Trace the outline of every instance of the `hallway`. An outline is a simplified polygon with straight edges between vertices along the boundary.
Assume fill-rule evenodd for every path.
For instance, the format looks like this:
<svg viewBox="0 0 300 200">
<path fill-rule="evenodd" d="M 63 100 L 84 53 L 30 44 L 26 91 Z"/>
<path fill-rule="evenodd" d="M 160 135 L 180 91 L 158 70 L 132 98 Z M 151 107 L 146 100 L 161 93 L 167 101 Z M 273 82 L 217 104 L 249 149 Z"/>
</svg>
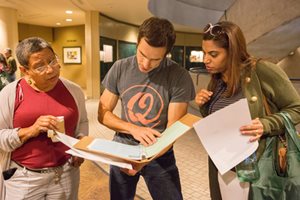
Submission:
<svg viewBox="0 0 300 200">
<path fill-rule="evenodd" d="M 181 179 L 182 189 L 184 199 L 197 200 L 209 200 L 208 178 L 207 155 L 194 131 L 190 131 L 177 140 L 174 146 L 175 155 L 177 160 L 177 166 L 178 166 Z M 87 100 L 86 103 L 90 127 L 90 131 L 89 135 L 93 137 L 105 138 L 111 140 L 113 136 L 113 131 L 99 124 L 97 120 L 97 116 L 98 100 Z M 137 196 L 141 199 L 149 200 L 152 198 L 149 194 L 143 179 L 140 179 L 137 190 Z M 108 174 L 109 166 L 105 164 L 101 163 L 96 164 L 102 169 Z M 120 104 L 118 104 L 114 112 L 118 115 L 120 114 Z M 188 108 L 190 113 L 197 113 L 197 111 L 192 108 Z M 95 196 L 91 195 L 95 197 L 95 199 L 100 199 Z M 86 199 L 89 200 L 94 200 L 92 199 Z"/>
</svg>

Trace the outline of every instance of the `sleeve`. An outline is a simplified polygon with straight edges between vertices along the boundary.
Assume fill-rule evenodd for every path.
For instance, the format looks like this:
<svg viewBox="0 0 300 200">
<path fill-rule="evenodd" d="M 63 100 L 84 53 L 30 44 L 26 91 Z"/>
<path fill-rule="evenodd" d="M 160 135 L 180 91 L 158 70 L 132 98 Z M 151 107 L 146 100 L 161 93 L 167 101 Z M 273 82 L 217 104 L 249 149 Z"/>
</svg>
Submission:
<svg viewBox="0 0 300 200">
<path fill-rule="evenodd" d="M 188 102 L 195 99 L 195 90 L 193 82 L 191 77 L 189 73 L 185 69 L 181 69 L 178 74 L 173 74 L 173 83 L 171 87 L 171 102 Z"/>
<path fill-rule="evenodd" d="M 120 60 L 115 62 L 106 75 L 103 81 L 102 82 L 103 86 L 108 90 L 113 93 L 119 96 L 120 95 L 119 93 L 118 86 L 118 82 L 120 75 L 121 65 Z"/>
<path fill-rule="evenodd" d="M 0 93 L 0 100 L 1 98 L 0 105 L 0 151 L 5 152 L 9 152 L 13 151 L 22 145 L 22 143 L 18 135 L 18 129 L 12 127 L 13 114 L 13 109 L 15 95 L 11 94 L 14 93 L 11 91 L 15 91 L 15 87 L 16 83 L 11 83 L 11 84 L 5 87 Z"/>
<path fill-rule="evenodd" d="M 89 131 L 88 119 L 87 114 L 86 108 L 84 95 L 80 88 L 79 90 L 78 101 L 79 116 L 79 122 L 76 131 L 75 136 L 76 138 L 86 136 L 88 135 Z"/>
<path fill-rule="evenodd" d="M 291 117 L 292 122 L 296 125 L 300 122 L 300 99 L 298 93 L 292 84 L 288 77 L 282 69 L 276 65 L 268 62 L 259 62 L 256 69 L 261 84 L 262 90 L 267 99 L 269 106 L 271 110 L 272 114 L 261 119 L 263 125 L 266 133 L 271 135 L 278 134 L 283 131 L 284 125 L 283 120 L 279 113 L 283 111 L 288 113 Z"/>
</svg>

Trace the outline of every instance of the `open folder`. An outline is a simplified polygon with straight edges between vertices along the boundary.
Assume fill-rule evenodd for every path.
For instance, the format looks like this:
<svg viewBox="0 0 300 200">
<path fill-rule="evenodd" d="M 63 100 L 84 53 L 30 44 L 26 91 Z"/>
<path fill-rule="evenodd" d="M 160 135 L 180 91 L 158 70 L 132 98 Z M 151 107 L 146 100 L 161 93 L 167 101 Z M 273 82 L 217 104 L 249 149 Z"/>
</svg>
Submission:
<svg viewBox="0 0 300 200">
<path fill-rule="evenodd" d="M 136 170 L 140 168 L 152 160 L 164 154 L 173 144 L 176 140 L 185 133 L 192 129 L 194 123 L 200 120 L 200 117 L 191 114 L 187 114 L 179 120 L 174 123 L 169 127 L 162 133 L 161 137 L 157 138 L 157 142 L 150 146 L 146 147 L 142 145 L 132 145 L 124 144 L 113 141 L 98 138 L 86 137 L 77 142 L 74 146 L 77 149 L 101 155 L 108 157 L 113 160 L 132 164 Z"/>
</svg>

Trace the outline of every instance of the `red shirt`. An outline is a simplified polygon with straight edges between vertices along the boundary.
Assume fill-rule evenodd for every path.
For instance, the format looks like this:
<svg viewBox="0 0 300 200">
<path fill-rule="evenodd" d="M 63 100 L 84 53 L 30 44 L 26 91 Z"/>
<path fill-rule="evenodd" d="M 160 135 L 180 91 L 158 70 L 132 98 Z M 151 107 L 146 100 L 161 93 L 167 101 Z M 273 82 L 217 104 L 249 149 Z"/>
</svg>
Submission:
<svg viewBox="0 0 300 200">
<path fill-rule="evenodd" d="M 40 92 L 35 90 L 22 78 L 17 87 L 17 93 L 16 97 L 13 123 L 14 127 L 19 127 L 24 128 L 29 127 L 34 124 L 38 117 L 42 115 L 64 116 L 66 135 L 74 136 L 75 131 L 78 119 L 78 109 L 73 97 L 64 85 L 60 79 L 56 86 L 51 91 L 45 92 Z M 20 147 L 12 152 L 12 160 L 13 160 L 29 168 L 39 168 L 59 166 L 65 163 L 71 156 L 65 153 L 69 148 L 60 142 L 53 143 L 51 139 L 47 137 L 47 133 L 40 133 L 38 137 L 31 138 Z"/>
</svg>

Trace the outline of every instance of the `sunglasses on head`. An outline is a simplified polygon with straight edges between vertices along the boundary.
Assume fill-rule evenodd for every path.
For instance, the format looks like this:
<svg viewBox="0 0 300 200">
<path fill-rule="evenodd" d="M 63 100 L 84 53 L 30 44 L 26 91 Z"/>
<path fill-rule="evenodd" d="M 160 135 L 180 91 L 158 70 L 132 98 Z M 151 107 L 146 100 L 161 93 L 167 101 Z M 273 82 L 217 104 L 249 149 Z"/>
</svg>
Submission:
<svg viewBox="0 0 300 200">
<path fill-rule="evenodd" d="M 208 33 L 213 36 L 215 37 L 220 35 L 224 33 L 223 28 L 219 25 L 217 24 L 213 25 L 210 23 L 208 24 L 207 24 L 203 30 L 205 35 L 207 33 Z"/>
</svg>

